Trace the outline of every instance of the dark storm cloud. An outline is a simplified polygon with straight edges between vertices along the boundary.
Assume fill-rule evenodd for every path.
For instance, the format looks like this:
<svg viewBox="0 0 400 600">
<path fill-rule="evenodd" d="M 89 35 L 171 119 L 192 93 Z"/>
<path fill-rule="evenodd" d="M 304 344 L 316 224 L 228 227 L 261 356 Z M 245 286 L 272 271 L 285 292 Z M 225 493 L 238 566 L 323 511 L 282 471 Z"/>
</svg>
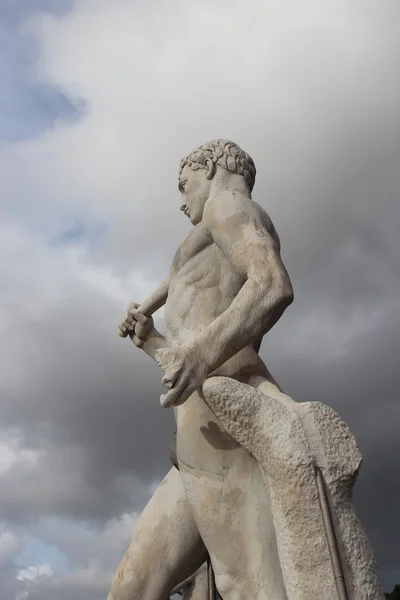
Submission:
<svg viewBox="0 0 400 600">
<path fill-rule="evenodd" d="M 23 428 L 25 446 L 47 451 L 36 469 L 24 467 L 25 472 L 11 471 L 9 480 L 5 477 L 2 498 L 2 516 L 17 521 L 45 514 L 66 514 L 85 519 L 105 519 L 142 505 L 146 495 L 141 489 L 164 475 L 168 467 L 167 444 L 174 427 L 171 411 L 163 411 L 159 404 L 160 388 L 158 370 L 146 355 L 142 356 L 129 341 L 118 338 L 116 331 L 116 307 L 88 295 L 67 303 L 59 303 L 56 309 L 47 311 L 43 320 L 27 321 L 21 313 L 17 318 L 24 335 L 15 337 L 8 345 L 8 364 L 19 362 L 24 366 L 20 373 L 27 385 L 14 393 L 5 389 L 2 404 L 2 427 Z M 27 512 L 26 497 L 30 498 Z"/>
</svg>

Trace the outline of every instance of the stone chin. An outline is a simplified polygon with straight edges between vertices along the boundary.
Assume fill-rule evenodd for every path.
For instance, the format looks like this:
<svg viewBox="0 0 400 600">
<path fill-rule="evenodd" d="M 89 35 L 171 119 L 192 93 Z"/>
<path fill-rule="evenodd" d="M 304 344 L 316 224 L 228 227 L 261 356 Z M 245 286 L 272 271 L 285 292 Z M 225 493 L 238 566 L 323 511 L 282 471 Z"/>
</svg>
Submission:
<svg viewBox="0 0 400 600">
<path fill-rule="evenodd" d="M 188 215 L 189 219 L 194 226 L 200 223 L 201 222 L 201 218 L 196 218 L 196 216 L 190 217 L 192 216 Z"/>
</svg>

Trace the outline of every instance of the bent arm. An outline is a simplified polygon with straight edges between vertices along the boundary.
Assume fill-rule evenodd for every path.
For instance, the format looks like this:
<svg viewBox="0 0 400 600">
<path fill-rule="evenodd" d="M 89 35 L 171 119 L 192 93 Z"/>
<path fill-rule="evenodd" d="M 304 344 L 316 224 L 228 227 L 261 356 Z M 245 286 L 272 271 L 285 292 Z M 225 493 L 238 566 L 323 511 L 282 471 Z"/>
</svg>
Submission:
<svg viewBox="0 0 400 600">
<path fill-rule="evenodd" d="M 257 205 L 250 200 L 231 194 L 225 197 L 216 199 L 207 204 L 204 213 L 203 219 L 215 242 L 239 274 L 243 276 L 245 283 L 228 308 L 198 335 L 195 341 L 195 345 L 202 358 L 207 364 L 211 373 L 247 345 L 253 344 L 270 330 L 293 300 L 293 289 L 287 272 L 282 262 L 277 244 L 269 232 Z"/>
</svg>

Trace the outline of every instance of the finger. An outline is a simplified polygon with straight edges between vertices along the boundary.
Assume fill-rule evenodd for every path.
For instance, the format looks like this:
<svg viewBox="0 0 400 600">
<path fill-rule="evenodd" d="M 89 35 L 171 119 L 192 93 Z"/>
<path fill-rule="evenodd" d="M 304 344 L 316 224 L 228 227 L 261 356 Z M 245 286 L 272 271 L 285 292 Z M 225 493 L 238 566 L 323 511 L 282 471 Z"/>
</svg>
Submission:
<svg viewBox="0 0 400 600">
<path fill-rule="evenodd" d="M 129 303 L 127 308 L 127 312 L 130 312 L 138 309 L 140 305 L 138 303 L 134 303 L 132 302 L 130 303 Z"/>
<path fill-rule="evenodd" d="M 125 317 L 121 319 L 119 323 L 120 328 L 121 327 L 125 327 L 127 319 L 127 316 L 123 316 Z"/>
<path fill-rule="evenodd" d="M 135 327 L 135 323 L 130 323 L 129 321 L 125 320 L 123 320 L 118 327 L 127 333 L 130 331 L 133 331 Z"/>
<path fill-rule="evenodd" d="M 167 408 L 171 407 L 174 403 L 176 399 L 175 395 L 173 394 L 173 390 L 171 390 L 165 394 L 160 395 L 160 403 L 162 407 Z"/>
<path fill-rule="evenodd" d="M 172 405 L 176 407 L 181 405 L 192 395 L 193 391 L 194 391 L 190 385 L 188 385 L 182 392 Z"/>
<path fill-rule="evenodd" d="M 136 325 L 137 321 L 134 317 L 134 316 L 128 313 L 127 314 L 123 320 L 122 322 L 125 324 L 127 323 L 134 326 Z"/>
<path fill-rule="evenodd" d="M 165 394 L 162 394 L 160 398 L 160 403 L 162 407 L 167 408 L 171 407 L 172 406 L 177 406 L 183 403 L 190 395 L 185 396 L 184 400 L 180 401 L 180 394 L 177 394 L 177 393 L 174 388 L 173 389 L 169 391 Z"/>
<path fill-rule="evenodd" d="M 144 325 L 148 323 L 149 319 L 149 317 L 148 317 L 139 311 L 133 311 L 129 314 L 132 314 L 133 318 L 141 324 Z"/>
<path fill-rule="evenodd" d="M 138 337 L 146 337 L 149 332 L 147 327 L 138 322 L 135 326 L 135 332 Z"/>
<path fill-rule="evenodd" d="M 119 327 L 118 330 L 118 335 L 123 338 L 126 337 L 127 337 L 127 332 L 121 329 L 123 328 Z"/>
<path fill-rule="evenodd" d="M 179 374 L 179 370 L 174 374 L 170 374 L 172 373 L 165 374 L 161 381 L 162 386 L 166 388 L 166 389 L 170 389 L 173 387 L 177 380 Z"/>
<path fill-rule="evenodd" d="M 139 338 L 134 334 L 131 337 L 132 340 L 136 347 L 141 348 L 143 347 L 144 341 Z"/>
<path fill-rule="evenodd" d="M 183 393 L 186 387 L 187 387 L 185 379 L 181 379 L 181 381 L 178 380 L 177 384 L 165 394 L 161 395 L 160 400 L 161 406 L 167 408 L 175 404 Z"/>
</svg>

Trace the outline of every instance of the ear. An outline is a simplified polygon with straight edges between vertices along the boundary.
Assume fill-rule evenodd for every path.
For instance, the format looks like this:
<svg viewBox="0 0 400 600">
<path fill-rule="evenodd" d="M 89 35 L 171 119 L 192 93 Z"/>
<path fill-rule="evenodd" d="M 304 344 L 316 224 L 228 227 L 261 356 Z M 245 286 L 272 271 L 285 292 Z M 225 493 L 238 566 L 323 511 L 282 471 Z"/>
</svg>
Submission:
<svg viewBox="0 0 400 600">
<path fill-rule="evenodd" d="M 206 178 L 209 180 L 211 180 L 214 176 L 216 170 L 216 166 L 214 162 L 210 159 L 206 159 L 205 163 L 206 171 Z"/>
</svg>

